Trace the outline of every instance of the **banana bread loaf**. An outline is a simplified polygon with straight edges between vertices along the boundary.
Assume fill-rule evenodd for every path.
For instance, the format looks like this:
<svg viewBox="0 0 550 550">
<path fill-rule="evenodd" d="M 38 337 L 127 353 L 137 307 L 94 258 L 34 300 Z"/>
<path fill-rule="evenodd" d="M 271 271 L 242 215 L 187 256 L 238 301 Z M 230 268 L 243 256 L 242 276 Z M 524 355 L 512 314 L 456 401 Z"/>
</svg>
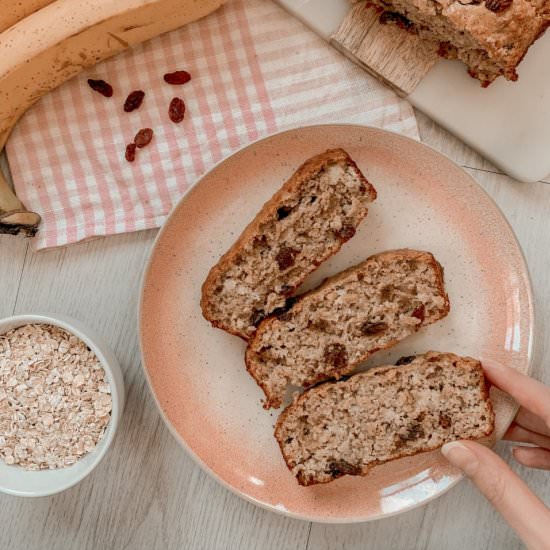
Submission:
<svg viewBox="0 0 550 550">
<path fill-rule="evenodd" d="M 550 24 L 550 2 L 546 0 L 368 0 L 367 5 L 373 5 L 383 11 L 380 16 L 382 22 L 395 22 L 406 31 L 418 33 L 422 38 L 434 41 L 438 44 L 439 53 L 442 57 L 459 59 L 467 65 L 470 75 L 480 80 L 484 87 L 488 86 L 494 79 L 501 75 L 510 80 L 517 80 L 517 67 L 534 41 L 541 36 Z"/>
</svg>

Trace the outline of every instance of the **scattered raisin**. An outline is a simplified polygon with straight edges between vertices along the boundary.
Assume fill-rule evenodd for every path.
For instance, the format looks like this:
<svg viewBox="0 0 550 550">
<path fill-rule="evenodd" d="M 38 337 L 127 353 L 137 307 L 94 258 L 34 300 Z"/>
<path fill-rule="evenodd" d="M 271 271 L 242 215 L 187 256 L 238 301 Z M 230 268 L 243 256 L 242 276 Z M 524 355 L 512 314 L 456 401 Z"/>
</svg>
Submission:
<svg viewBox="0 0 550 550">
<path fill-rule="evenodd" d="M 256 309 L 254 309 L 250 318 L 250 324 L 256 327 L 258 326 L 263 319 L 265 319 L 266 315 L 264 311 Z"/>
<path fill-rule="evenodd" d="M 359 188 L 360 193 L 364 194 L 365 193 L 367 189 L 365 185 L 362 183 L 360 183 Z"/>
<path fill-rule="evenodd" d="M 338 477 L 344 475 L 358 475 L 361 473 L 361 469 L 358 466 L 350 464 L 350 463 L 344 460 L 336 460 L 328 463 L 328 473 L 333 477 Z"/>
<path fill-rule="evenodd" d="M 136 145 L 135 143 L 131 143 L 126 146 L 125 155 L 125 159 L 129 162 L 134 162 L 136 153 Z"/>
<path fill-rule="evenodd" d="M 442 428 L 446 429 L 450 428 L 452 424 L 452 420 L 449 416 L 444 414 L 440 414 L 439 419 L 439 424 Z"/>
<path fill-rule="evenodd" d="M 293 439 L 293 437 L 289 437 L 285 440 L 285 444 L 289 444 L 292 443 Z"/>
<path fill-rule="evenodd" d="M 279 294 L 285 295 L 291 292 L 293 289 L 291 286 L 284 284 L 280 287 Z"/>
<path fill-rule="evenodd" d="M 413 355 L 414 356 L 404 356 L 399 359 L 395 364 L 396 366 L 400 366 L 409 364 L 417 357 Z"/>
<path fill-rule="evenodd" d="M 336 369 L 340 369 L 346 367 L 348 359 L 347 351 L 344 345 L 337 343 L 327 345 L 324 351 L 324 358 L 325 362 L 331 366 Z"/>
<path fill-rule="evenodd" d="M 99 93 L 105 97 L 112 97 L 113 94 L 113 90 L 112 86 L 103 80 L 88 79 L 88 85 L 95 91 Z"/>
<path fill-rule="evenodd" d="M 189 72 L 182 70 L 169 73 L 165 74 L 163 78 L 166 83 L 173 85 L 183 85 L 191 80 L 191 76 Z"/>
<path fill-rule="evenodd" d="M 501 13 L 509 8 L 512 4 L 513 0 L 485 0 L 485 7 L 489 10 L 495 13 Z"/>
<path fill-rule="evenodd" d="M 286 246 L 282 246 L 275 258 L 279 268 L 282 271 L 289 268 L 293 266 L 295 262 L 295 258 L 299 251 Z"/>
<path fill-rule="evenodd" d="M 423 323 L 425 319 L 425 306 L 422 304 L 416 308 L 412 313 L 411 315 L 416 318 L 420 320 L 422 324 Z"/>
<path fill-rule="evenodd" d="M 287 206 L 282 206 L 277 209 L 277 220 L 281 220 L 285 218 L 291 213 L 292 209 L 291 207 Z"/>
<path fill-rule="evenodd" d="M 374 335 L 383 332 L 388 329 L 388 325 L 384 322 L 372 323 L 368 322 L 364 322 L 360 327 L 361 334 L 366 335 Z"/>
<path fill-rule="evenodd" d="M 310 204 L 312 204 L 317 200 L 317 196 L 313 195 L 310 199 Z"/>
<path fill-rule="evenodd" d="M 153 137 L 153 130 L 150 128 L 144 128 L 139 131 L 136 135 L 134 139 L 134 143 L 138 148 L 142 148 L 149 144 Z"/>
<path fill-rule="evenodd" d="M 353 225 L 349 224 L 343 224 L 341 228 L 339 230 L 335 231 L 335 235 L 342 241 L 346 241 L 350 239 L 355 235 L 356 231 L 355 227 Z"/>
<path fill-rule="evenodd" d="M 175 123 L 179 123 L 183 121 L 185 114 L 186 107 L 184 101 L 180 98 L 176 97 L 171 100 L 169 107 L 169 117 L 171 121 Z"/>
<path fill-rule="evenodd" d="M 146 93 L 140 90 L 136 90 L 131 92 L 128 96 L 124 104 L 124 112 L 131 112 L 139 108 L 143 101 L 145 94 Z"/>
</svg>

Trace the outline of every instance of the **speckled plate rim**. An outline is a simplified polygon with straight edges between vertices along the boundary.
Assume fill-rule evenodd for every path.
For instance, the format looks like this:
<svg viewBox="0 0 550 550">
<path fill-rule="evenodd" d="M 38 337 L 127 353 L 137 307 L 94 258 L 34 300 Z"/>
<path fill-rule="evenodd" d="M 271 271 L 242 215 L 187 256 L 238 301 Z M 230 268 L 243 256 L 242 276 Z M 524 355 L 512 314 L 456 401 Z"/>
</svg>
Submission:
<svg viewBox="0 0 550 550">
<path fill-rule="evenodd" d="M 142 368 L 155 403 L 160 415 L 171 434 L 201 469 L 232 493 L 261 508 L 293 519 L 326 524 L 350 524 L 363 523 L 392 517 L 424 506 L 445 494 L 464 478 L 464 474 L 460 474 L 438 493 L 394 511 L 364 516 L 345 518 L 306 515 L 281 509 L 261 501 L 240 490 L 224 480 L 199 457 L 176 430 L 162 408 L 153 386 L 145 361 L 142 332 L 143 305 L 146 281 L 152 266 L 155 251 L 172 217 L 186 199 L 208 175 L 219 167 L 229 158 L 276 136 L 298 132 L 307 128 L 320 128 L 351 127 L 391 135 L 398 139 L 436 154 L 456 167 L 484 194 L 507 227 L 521 257 L 522 267 L 526 277 L 526 290 L 528 299 L 529 325 L 527 356 L 527 374 L 532 373 L 537 336 L 537 314 L 535 306 L 532 282 L 524 252 L 510 223 L 498 205 L 485 189 L 461 166 L 444 153 L 427 144 L 394 131 L 368 125 L 349 123 L 326 123 L 328 124 L 298 125 L 279 132 L 275 132 L 242 146 L 223 158 L 202 175 L 182 196 L 171 210 L 155 238 L 141 276 L 139 300 L 137 306 L 138 328 L 138 337 Z M 508 423 L 508 427 L 513 421 L 513 416 Z M 516 411 L 520 408 L 516 404 Z"/>
</svg>

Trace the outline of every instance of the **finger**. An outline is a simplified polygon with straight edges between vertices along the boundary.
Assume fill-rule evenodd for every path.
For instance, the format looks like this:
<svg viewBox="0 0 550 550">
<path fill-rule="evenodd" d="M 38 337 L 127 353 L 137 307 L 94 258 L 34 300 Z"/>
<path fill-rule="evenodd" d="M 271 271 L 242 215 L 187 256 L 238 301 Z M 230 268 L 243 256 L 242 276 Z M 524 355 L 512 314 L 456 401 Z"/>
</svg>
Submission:
<svg viewBox="0 0 550 550">
<path fill-rule="evenodd" d="M 550 438 L 536 433 L 526 429 L 514 423 L 509 428 L 504 437 L 505 440 L 526 443 L 550 450 Z"/>
<path fill-rule="evenodd" d="M 542 419 L 547 429 L 550 428 L 550 389 L 540 382 L 520 373 L 515 370 L 492 361 L 483 361 L 483 368 L 489 380 L 499 388 L 512 396 L 519 404 L 532 413 Z"/>
<path fill-rule="evenodd" d="M 550 436 L 550 429 L 541 418 L 535 415 L 526 409 L 521 407 L 516 417 L 515 422 L 525 428 L 531 431 L 536 432 L 543 435 Z"/>
<path fill-rule="evenodd" d="M 537 447 L 523 447 L 519 446 L 513 448 L 512 453 L 516 461 L 525 466 L 539 469 L 550 470 L 550 451 L 546 449 L 542 449 Z"/>
<path fill-rule="evenodd" d="M 529 548 L 544 548 L 548 537 L 545 526 L 550 525 L 550 512 L 538 497 L 532 493 L 525 483 L 508 467 L 504 461 L 489 449 L 479 444 L 469 441 L 446 443 L 442 448 L 442 453 L 452 464 L 462 469 L 484 495 L 496 508 Z"/>
</svg>

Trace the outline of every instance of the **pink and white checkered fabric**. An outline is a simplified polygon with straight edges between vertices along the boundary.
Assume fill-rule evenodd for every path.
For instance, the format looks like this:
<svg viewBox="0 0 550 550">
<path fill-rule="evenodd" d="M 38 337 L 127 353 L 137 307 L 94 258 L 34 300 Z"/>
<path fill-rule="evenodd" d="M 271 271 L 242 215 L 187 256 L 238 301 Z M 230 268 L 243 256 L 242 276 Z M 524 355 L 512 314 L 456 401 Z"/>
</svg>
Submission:
<svg viewBox="0 0 550 550">
<path fill-rule="evenodd" d="M 321 40 L 270 0 L 230 0 L 227 5 L 207 18 L 156 39 L 105 62 L 60 87 L 31 108 L 16 127 L 6 147 L 17 194 L 29 209 L 40 213 L 44 220 L 34 242 L 35 249 L 59 246 L 94 237 L 159 227 L 182 194 L 215 163 L 239 147 L 268 134 L 299 125 L 344 121 L 374 125 L 418 137 L 415 118 L 411 107 Z M 124 160 L 125 147 L 142 127 L 152 127 L 156 133 L 152 143 L 140 151 L 133 165 Z M 182 124 L 172 124 L 167 117 L 167 106 L 174 95 L 182 96 L 187 105 L 186 118 Z M 163 73 L 184 68 L 194 76 L 191 82 L 182 87 L 169 86 L 162 81 Z M 109 100 L 89 90 L 87 78 L 103 78 L 112 84 L 116 94 Z M 141 89 L 147 93 L 140 109 L 128 114 L 121 107 L 129 91 Z"/>
</svg>

